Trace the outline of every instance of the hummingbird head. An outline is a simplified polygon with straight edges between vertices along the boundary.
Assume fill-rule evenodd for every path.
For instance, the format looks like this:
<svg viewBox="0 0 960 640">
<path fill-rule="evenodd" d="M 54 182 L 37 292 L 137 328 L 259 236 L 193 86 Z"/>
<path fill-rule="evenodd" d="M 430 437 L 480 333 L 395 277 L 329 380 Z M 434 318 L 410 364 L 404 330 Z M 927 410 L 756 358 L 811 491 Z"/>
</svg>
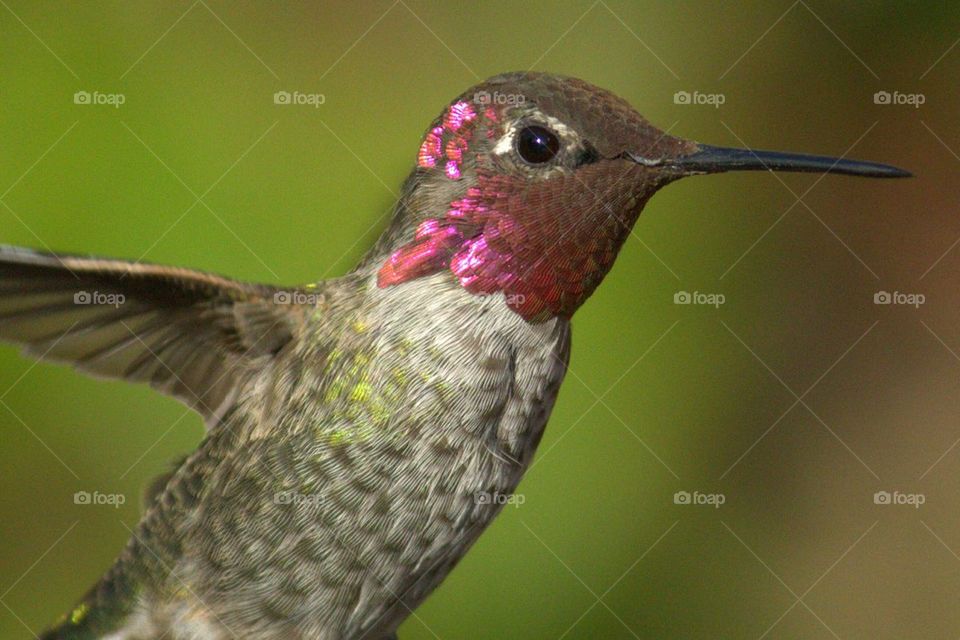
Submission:
<svg viewBox="0 0 960 640">
<path fill-rule="evenodd" d="M 533 323 L 553 317 L 570 317 L 606 276 L 647 200 L 660 188 L 683 176 L 738 170 L 775 170 L 828 172 L 877 177 L 902 177 L 910 174 L 886 165 L 804 155 L 713 147 L 675 137 L 653 126 L 621 98 L 581 80 L 544 73 L 525 72 L 499 75 L 473 87 L 452 102 L 428 129 L 419 148 L 416 168 L 406 183 L 396 219 L 387 235 L 389 255 L 379 266 L 378 286 L 392 286 L 447 269 L 467 291 L 478 295 L 503 294 L 507 306 Z"/>
</svg>

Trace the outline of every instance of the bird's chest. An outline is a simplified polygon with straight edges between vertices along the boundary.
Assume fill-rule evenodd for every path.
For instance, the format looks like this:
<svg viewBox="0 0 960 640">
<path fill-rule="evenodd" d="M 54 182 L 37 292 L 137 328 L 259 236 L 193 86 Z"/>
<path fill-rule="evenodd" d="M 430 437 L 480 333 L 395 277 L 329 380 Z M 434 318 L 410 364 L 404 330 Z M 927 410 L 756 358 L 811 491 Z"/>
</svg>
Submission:
<svg viewBox="0 0 960 640">
<path fill-rule="evenodd" d="M 510 498 L 532 458 L 557 395 L 569 354 L 569 324 L 558 320 L 532 325 L 510 311 L 500 298 L 478 299 L 460 290 L 453 293 L 439 287 L 416 296 L 405 296 L 407 307 L 395 310 L 397 318 L 387 322 L 371 355 L 374 361 L 370 394 L 362 411 L 354 411 L 354 417 L 368 422 L 381 413 L 381 422 L 351 453 L 352 477 L 362 477 L 371 495 L 352 521 L 371 556 L 378 558 L 379 582 L 363 586 L 361 601 L 370 604 L 369 616 L 384 614 L 383 593 L 404 593 L 407 606 L 419 601 L 437 585 Z"/>
<path fill-rule="evenodd" d="M 375 299 L 338 320 L 336 338 L 321 349 L 297 355 L 262 405 L 264 418 L 249 421 L 289 435 L 282 438 L 254 438 L 224 484 L 233 489 L 216 491 L 220 512 L 243 513 L 241 534 L 217 526 L 203 539 L 220 585 L 251 573 L 260 577 L 250 587 L 251 599 L 270 593 L 263 606 L 301 620 L 320 637 L 385 637 L 443 579 L 509 499 L 533 457 L 564 374 L 569 350 L 569 324 L 559 319 L 531 325 L 508 309 L 501 297 L 477 298 L 437 276 L 374 293 Z M 243 536 L 243 545 L 231 544 L 230 536 Z M 267 587 L 274 579 L 282 588 Z M 320 334 L 313 343 L 325 344 Z"/>
<path fill-rule="evenodd" d="M 398 398 L 391 426 L 421 472 L 429 470 L 441 478 L 455 474 L 461 483 L 482 490 L 489 484 L 498 489 L 513 489 L 532 458 L 565 373 L 569 352 L 569 326 L 566 321 L 554 320 L 531 325 L 508 309 L 501 296 L 477 297 L 447 283 L 442 277 L 422 283 L 421 290 L 403 296 L 404 304 L 393 308 L 396 317 L 386 322 L 375 351 L 380 364 L 376 378 L 385 383 L 378 385 L 384 394 Z"/>
</svg>

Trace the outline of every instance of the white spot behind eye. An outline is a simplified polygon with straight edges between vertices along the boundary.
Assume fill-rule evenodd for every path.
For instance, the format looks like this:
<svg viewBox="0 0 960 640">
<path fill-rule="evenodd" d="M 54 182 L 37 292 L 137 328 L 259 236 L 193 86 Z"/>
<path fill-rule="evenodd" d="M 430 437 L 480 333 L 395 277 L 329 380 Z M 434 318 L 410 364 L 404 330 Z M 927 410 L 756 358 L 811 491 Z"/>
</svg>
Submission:
<svg viewBox="0 0 960 640">
<path fill-rule="evenodd" d="M 493 154 L 499 156 L 507 154 L 511 152 L 514 144 L 514 140 L 517 130 L 517 123 L 510 124 L 509 130 L 502 136 L 500 138 L 492 150 Z"/>
</svg>

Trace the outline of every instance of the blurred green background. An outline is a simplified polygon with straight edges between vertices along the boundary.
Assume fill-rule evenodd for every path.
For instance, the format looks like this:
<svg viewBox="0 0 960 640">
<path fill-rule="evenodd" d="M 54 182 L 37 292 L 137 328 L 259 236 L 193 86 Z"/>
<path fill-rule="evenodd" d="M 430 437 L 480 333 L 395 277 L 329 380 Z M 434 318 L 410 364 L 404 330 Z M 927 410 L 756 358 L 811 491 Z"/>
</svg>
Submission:
<svg viewBox="0 0 960 640">
<path fill-rule="evenodd" d="M 953 3 L 841 2 L 422 2 L 45 2 L 1 0 L 0 15 L 0 243 L 183 265 L 263 282 L 299 283 L 346 272 L 378 234 L 427 124 L 453 96 L 488 75 L 529 67 L 574 75 L 616 92 L 670 133 L 721 145 L 790 149 L 891 162 L 916 172 L 914 180 L 884 182 L 809 175 L 740 174 L 685 180 L 653 198 L 607 281 L 577 316 L 571 369 L 534 465 L 519 489 L 526 502 L 506 510 L 449 578 L 401 629 L 401 638 L 956 638 L 960 630 L 960 384 L 960 215 L 958 95 L 960 7 Z M 0 354 L 0 638 L 29 637 L 62 613 L 112 562 L 138 518 L 141 487 L 202 437 L 200 419 L 148 389 L 87 379 L 66 368 L 32 363 L 5 346 Z M 77 490 L 125 494 L 122 508 L 74 505 Z M 272 94 L 281 91 L 324 94 L 322 107 L 275 105 Z M 878 291 L 924 294 L 922 307 L 873 304 Z M 678 291 L 724 294 L 721 307 L 673 304 Z M 123 106 L 74 104 L 76 91 L 124 95 Z M 923 495 L 923 506 L 874 504 L 877 491 Z M 679 491 L 724 495 L 722 507 L 674 503 Z M 675 103 L 677 91 L 724 95 L 721 107 Z M 877 91 L 924 96 L 922 106 L 875 103 Z"/>
</svg>

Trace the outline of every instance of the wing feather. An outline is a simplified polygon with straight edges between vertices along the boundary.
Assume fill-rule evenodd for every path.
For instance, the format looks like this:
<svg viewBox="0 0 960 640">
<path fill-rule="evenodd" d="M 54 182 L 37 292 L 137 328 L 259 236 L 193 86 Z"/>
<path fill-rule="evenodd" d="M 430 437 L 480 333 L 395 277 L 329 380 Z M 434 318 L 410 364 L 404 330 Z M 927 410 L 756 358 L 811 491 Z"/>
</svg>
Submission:
<svg viewBox="0 0 960 640">
<path fill-rule="evenodd" d="M 236 389 L 245 380 L 270 366 L 278 353 L 298 337 L 307 314 L 315 309 L 314 304 L 280 304 L 291 299 L 291 295 L 277 296 L 283 290 L 269 285 L 247 284 L 203 272 L 139 263 L 48 253 L 0 246 L 0 340 L 23 346 L 26 353 L 39 358 L 68 363 L 92 375 L 147 383 L 164 393 L 170 394 L 201 413 L 210 424 L 216 422 L 236 396 Z"/>
</svg>

